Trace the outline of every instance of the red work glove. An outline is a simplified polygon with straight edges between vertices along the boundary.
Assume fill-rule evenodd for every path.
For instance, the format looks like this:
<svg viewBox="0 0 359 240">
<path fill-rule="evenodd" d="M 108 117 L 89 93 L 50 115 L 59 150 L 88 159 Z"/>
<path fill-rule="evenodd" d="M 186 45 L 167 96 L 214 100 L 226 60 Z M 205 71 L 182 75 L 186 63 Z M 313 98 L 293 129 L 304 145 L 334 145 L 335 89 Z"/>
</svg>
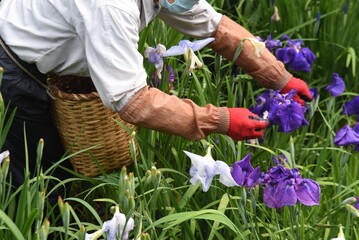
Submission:
<svg viewBox="0 0 359 240">
<path fill-rule="evenodd" d="M 238 141 L 248 139 L 253 139 L 262 137 L 264 133 L 264 129 L 269 125 L 266 121 L 262 120 L 255 114 L 251 112 L 246 108 L 229 108 L 230 122 L 229 128 L 227 134 L 229 136 L 234 139 Z"/>
<path fill-rule="evenodd" d="M 281 91 L 281 93 L 288 93 L 290 90 L 295 89 L 297 90 L 295 96 L 294 94 L 293 99 L 299 103 L 304 107 L 305 101 L 311 101 L 313 98 L 310 93 L 309 89 L 306 83 L 302 80 L 298 78 L 292 77 L 284 87 Z"/>
</svg>

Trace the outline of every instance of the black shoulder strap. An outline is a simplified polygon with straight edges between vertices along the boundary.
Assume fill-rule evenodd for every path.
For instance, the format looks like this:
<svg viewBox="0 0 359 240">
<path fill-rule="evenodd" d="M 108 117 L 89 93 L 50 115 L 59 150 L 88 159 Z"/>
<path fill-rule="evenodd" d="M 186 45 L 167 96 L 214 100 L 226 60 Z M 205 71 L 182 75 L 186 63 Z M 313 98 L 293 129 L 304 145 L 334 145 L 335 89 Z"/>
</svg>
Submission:
<svg viewBox="0 0 359 240">
<path fill-rule="evenodd" d="M 35 64 L 30 64 L 20 59 L 6 44 L 0 36 L 0 45 L 4 50 L 10 59 L 23 71 L 38 83 L 45 88 L 47 88 L 46 82 L 47 80 L 47 75 L 40 72 Z"/>
</svg>

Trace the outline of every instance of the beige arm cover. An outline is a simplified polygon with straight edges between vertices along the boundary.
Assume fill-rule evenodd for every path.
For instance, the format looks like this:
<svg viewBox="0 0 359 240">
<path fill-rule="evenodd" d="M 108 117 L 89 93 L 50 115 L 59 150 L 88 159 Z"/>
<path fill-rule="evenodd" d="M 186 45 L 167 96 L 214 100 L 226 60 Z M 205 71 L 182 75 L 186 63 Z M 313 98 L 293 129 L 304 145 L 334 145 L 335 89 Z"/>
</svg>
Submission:
<svg viewBox="0 0 359 240">
<path fill-rule="evenodd" d="M 243 48 L 237 60 L 235 60 L 235 64 L 239 66 L 247 73 L 257 80 L 259 84 L 263 87 L 274 89 L 282 89 L 292 76 L 285 68 L 283 63 L 277 60 L 275 56 L 265 48 L 261 53 L 260 57 L 255 56 L 253 46 L 249 41 L 245 41 Z M 233 60 L 234 55 L 241 41 L 245 38 L 255 38 L 250 32 L 232 20 L 225 16 L 223 16 L 214 35 L 215 41 L 209 45 L 213 50 L 229 60 Z"/>
<path fill-rule="evenodd" d="M 225 134 L 228 130 L 229 124 L 229 112 L 227 107 L 216 107 L 211 104 L 208 104 L 201 108 L 192 101 L 188 99 L 181 99 L 175 96 L 169 95 L 157 89 L 146 86 L 136 93 L 126 105 L 121 110 L 119 113 L 121 118 L 125 121 L 135 125 L 176 135 L 193 140 L 197 140 L 202 139 L 210 133 L 221 133 Z"/>
</svg>

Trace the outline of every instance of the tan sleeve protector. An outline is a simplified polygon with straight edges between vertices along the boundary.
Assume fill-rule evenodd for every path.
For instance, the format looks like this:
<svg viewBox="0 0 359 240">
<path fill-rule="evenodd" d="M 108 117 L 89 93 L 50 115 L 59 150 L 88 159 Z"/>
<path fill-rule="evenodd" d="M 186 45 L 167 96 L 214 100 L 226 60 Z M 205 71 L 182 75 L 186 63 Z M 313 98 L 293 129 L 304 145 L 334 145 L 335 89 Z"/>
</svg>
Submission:
<svg viewBox="0 0 359 240">
<path fill-rule="evenodd" d="M 121 118 L 125 121 L 135 125 L 159 131 L 184 137 L 188 139 L 195 140 L 203 139 L 206 136 L 211 133 L 227 133 L 229 125 L 229 112 L 227 107 L 216 107 L 211 104 L 201 107 L 197 105 L 192 101 L 188 99 L 181 99 L 175 96 L 167 94 L 157 89 L 146 86 L 136 93 L 126 105 L 121 110 L 119 113 Z"/>
<path fill-rule="evenodd" d="M 265 48 L 261 53 L 260 57 L 255 56 L 253 45 L 248 41 L 244 41 L 244 45 L 239 57 L 235 60 L 235 64 L 242 68 L 247 73 L 257 80 L 259 84 L 263 87 L 274 89 L 282 89 L 292 76 L 285 68 L 283 63 L 277 60 L 275 56 L 270 51 Z M 209 45 L 213 50 L 224 57 L 229 60 L 233 60 L 234 55 L 239 45 L 244 38 L 255 38 L 250 32 L 226 16 L 223 16 L 214 35 L 215 41 Z"/>
</svg>

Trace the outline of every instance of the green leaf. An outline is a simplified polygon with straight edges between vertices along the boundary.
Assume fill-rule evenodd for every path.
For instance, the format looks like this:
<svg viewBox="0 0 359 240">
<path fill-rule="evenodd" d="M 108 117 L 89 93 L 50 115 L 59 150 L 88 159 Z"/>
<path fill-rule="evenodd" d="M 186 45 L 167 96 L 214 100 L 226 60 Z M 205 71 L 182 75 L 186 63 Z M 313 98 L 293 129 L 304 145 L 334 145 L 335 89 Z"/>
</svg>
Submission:
<svg viewBox="0 0 359 240">
<path fill-rule="evenodd" d="M 218 207 L 218 211 L 224 213 L 228 205 L 229 201 L 229 197 L 227 193 L 225 193 L 222 197 L 220 201 L 220 203 Z M 219 221 L 215 221 L 212 226 L 210 234 L 208 238 L 208 240 L 210 240 L 214 239 L 215 235 L 216 232 L 218 228 L 220 223 Z"/>
<path fill-rule="evenodd" d="M 27 218 L 25 223 L 24 224 L 22 231 L 25 237 L 26 236 L 28 235 L 31 234 L 31 232 L 32 226 L 37 217 L 38 213 L 38 209 L 36 208 L 34 209 L 33 209 Z"/>
<path fill-rule="evenodd" d="M 6 213 L 1 210 L 0 211 L 0 218 L 2 221 L 8 228 L 13 234 L 15 238 L 15 239 L 20 240 L 25 240 L 24 236 L 22 235 L 20 230 L 19 229 L 12 220 L 8 217 Z"/>
<path fill-rule="evenodd" d="M 164 230 L 167 230 L 186 221 L 193 219 L 204 219 L 209 220 L 218 221 L 225 225 L 230 229 L 237 234 L 241 234 L 240 231 L 234 223 L 225 215 L 220 211 L 216 210 L 209 209 L 205 210 L 177 213 L 166 216 L 156 221 L 150 225 L 144 230 L 145 232 L 152 228 L 153 228 L 162 224 L 165 223 Z"/>
</svg>

